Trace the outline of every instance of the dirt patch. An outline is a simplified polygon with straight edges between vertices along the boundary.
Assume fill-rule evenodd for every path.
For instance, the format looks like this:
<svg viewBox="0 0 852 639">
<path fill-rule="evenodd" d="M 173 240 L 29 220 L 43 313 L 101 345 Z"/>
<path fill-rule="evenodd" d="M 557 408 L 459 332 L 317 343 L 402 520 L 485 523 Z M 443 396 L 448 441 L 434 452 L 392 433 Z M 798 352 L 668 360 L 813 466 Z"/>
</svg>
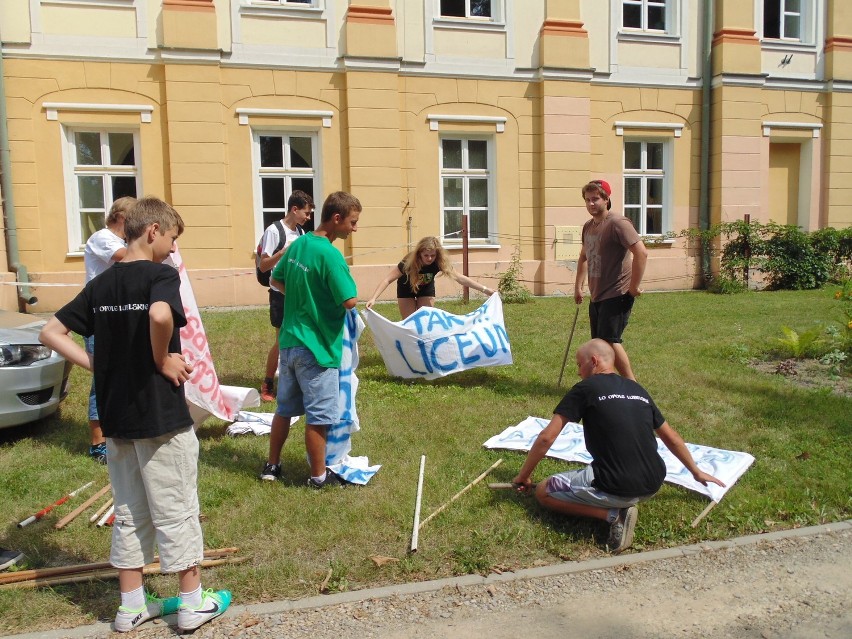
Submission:
<svg viewBox="0 0 852 639">
<path fill-rule="evenodd" d="M 763 373 L 782 376 L 790 383 L 803 388 L 812 389 L 827 389 L 832 393 L 852 398 L 852 377 L 845 375 L 838 376 L 831 373 L 830 367 L 814 359 L 789 359 L 785 360 L 771 360 L 767 361 L 753 360 L 748 363 L 750 367 Z"/>
</svg>

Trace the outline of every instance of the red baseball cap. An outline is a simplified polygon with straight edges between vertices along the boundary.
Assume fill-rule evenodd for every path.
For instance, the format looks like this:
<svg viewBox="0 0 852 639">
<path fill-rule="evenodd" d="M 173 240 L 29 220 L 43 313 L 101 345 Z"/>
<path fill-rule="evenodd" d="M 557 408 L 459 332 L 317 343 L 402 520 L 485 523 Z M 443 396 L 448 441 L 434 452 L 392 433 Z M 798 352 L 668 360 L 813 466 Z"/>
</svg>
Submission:
<svg viewBox="0 0 852 639">
<path fill-rule="evenodd" d="M 600 186 L 606 194 L 608 198 L 610 197 L 612 192 L 609 183 L 605 181 L 600 179 L 592 180 L 592 181 Z"/>
</svg>

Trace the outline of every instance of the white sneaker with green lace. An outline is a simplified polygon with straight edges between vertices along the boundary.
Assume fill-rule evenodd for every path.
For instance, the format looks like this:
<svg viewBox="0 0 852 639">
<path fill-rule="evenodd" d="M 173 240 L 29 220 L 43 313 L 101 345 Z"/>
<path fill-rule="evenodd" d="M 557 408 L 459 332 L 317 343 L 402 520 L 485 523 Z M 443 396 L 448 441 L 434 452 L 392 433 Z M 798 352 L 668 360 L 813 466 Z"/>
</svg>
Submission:
<svg viewBox="0 0 852 639">
<path fill-rule="evenodd" d="M 143 623 L 153 618 L 173 614 L 178 611 L 180 604 L 180 597 L 173 597 L 161 599 L 153 596 L 146 592 L 146 604 L 137 610 L 133 610 L 120 606 L 116 616 L 114 625 L 117 632 L 127 632 L 133 630 Z"/>
<path fill-rule="evenodd" d="M 227 590 L 222 590 L 215 592 L 211 589 L 207 589 L 202 594 L 202 601 L 197 609 L 181 603 L 178 612 L 178 628 L 182 631 L 194 630 L 209 621 L 223 614 L 230 605 L 232 598 L 231 592 Z"/>
</svg>

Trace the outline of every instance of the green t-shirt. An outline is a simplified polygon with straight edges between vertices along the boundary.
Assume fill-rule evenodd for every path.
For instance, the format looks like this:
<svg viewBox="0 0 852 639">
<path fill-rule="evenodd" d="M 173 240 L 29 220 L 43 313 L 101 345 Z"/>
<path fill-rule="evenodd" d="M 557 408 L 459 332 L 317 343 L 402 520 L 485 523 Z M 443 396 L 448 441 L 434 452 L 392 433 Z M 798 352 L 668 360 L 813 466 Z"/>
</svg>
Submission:
<svg viewBox="0 0 852 639">
<path fill-rule="evenodd" d="M 313 353 L 321 366 L 329 368 L 339 368 L 342 354 L 342 340 L 346 310 L 342 303 L 357 296 L 357 288 L 343 256 L 326 237 L 307 233 L 292 243 L 272 271 L 272 278 L 284 282 L 285 286 L 284 316 L 279 335 L 280 348 L 305 346 Z"/>
</svg>

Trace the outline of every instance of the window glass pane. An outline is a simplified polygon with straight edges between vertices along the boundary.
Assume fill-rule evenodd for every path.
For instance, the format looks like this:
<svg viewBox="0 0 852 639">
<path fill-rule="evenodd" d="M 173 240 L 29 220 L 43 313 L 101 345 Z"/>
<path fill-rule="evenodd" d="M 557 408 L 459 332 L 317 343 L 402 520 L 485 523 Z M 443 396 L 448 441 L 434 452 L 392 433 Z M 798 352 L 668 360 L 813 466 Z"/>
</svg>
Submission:
<svg viewBox="0 0 852 639">
<path fill-rule="evenodd" d="M 477 211 L 471 211 L 468 222 L 469 226 L 469 237 L 477 239 L 488 239 L 488 212 L 479 210 Z"/>
<path fill-rule="evenodd" d="M 104 210 L 103 178 L 100 176 L 78 176 L 79 202 L 80 209 L 90 209 L 94 208 Z"/>
<path fill-rule="evenodd" d="M 440 12 L 442 16 L 457 17 L 465 17 L 465 0 L 441 0 L 440 5 Z"/>
<path fill-rule="evenodd" d="M 444 212 L 444 235 L 452 239 L 460 240 L 461 220 L 461 211 L 457 210 L 449 210 Z"/>
<path fill-rule="evenodd" d="M 302 190 L 313 198 L 315 198 L 314 191 L 313 178 L 293 178 L 291 181 L 293 191 L 298 190 Z M 314 215 L 303 224 L 303 228 L 306 232 L 314 230 L 314 229 L 319 222 L 316 218 L 321 215 L 321 210 L 322 202 L 317 203 L 315 200 L 316 211 Z"/>
<path fill-rule="evenodd" d="M 647 143 L 647 169 L 663 170 L 663 143 Z"/>
<path fill-rule="evenodd" d="M 662 210 L 658 208 L 648 209 L 647 216 L 647 224 L 645 234 L 662 234 Z"/>
<path fill-rule="evenodd" d="M 798 39 L 800 36 L 800 17 L 796 15 L 787 15 L 784 19 L 784 37 L 789 38 L 794 38 Z"/>
<path fill-rule="evenodd" d="M 285 186 L 284 178 L 261 178 L 262 198 L 262 207 L 265 209 L 286 209 Z"/>
<path fill-rule="evenodd" d="M 100 142 L 100 134 L 96 132 L 80 132 L 75 134 L 76 158 L 77 165 L 102 165 Z"/>
<path fill-rule="evenodd" d="M 662 205 L 663 201 L 663 181 L 660 179 L 648 179 L 647 184 L 647 198 L 646 205 Z"/>
<path fill-rule="evenodd" d="M 133 137 L 132 133 L 108 133 L 108 142 L 110 153 L 110 165 L 134 166 L 135 162 L 134 156 Z"/>
<path fill-rule="evenodd" d="M 93 233 L 105 227 L 105 217 L 103 212 L 81 212 L 82 236 L 82 242 L 85 243 Z"/>
<path fill-rule="evenodd" d="M 290 137 L 290 159 L 291 167 L 296 168 L 312 168 L 312 157 L 311 138 L 307 137 Z"/>
<path fill-rule="evenodd" d="M 443 168 L 462 168 L 462 140 L 449 140 L 445 139 L 442 142 Z"/>
<path fill-rule="evenodd" d="M 625 207 L 625 217 L 631 220 L 632 223 L 637 232 L 642 233 L 640 222 L 640 218 L 641 212 L 639 208 L 633 207 Z"/>
<path fill-rule="evenodd" d="M 785 3 L 784 9 L 786 12 L 797 13 L 801 12 L 801 0 L 786 0 Z"/>
<path fill-rule="evenodd" d="M 483 140 L 470 140 L 468 143 L 468 166 L 472 169 L 487 169 L 487 142 Z"/>
<path fill-rule="evenodd" d="M 659 30 L 664 31 L 666 27 L 665 24 L 665 11 L 664 7 L 654 6 L 648 6 L 648 30 Z"/>
<path fill-rule="evenodd" d="M 282 138 L 277 136 L 260 136 L 259 140 L 260 152 L 260 163 L 262 167 L 284 167 L 283 156 L 283 151 Z"/>
<path fill-rule="evenodd" d="M 488 181 L 485 179 L 471 179 L 469 182 L 469 207 L 488 207 Z"/>
<path fill-rule="evenodd" d="M 443 192 L 444 190 L 443 203 L 443 207 L 460 207 L 463 205 L 462 182 L 462 178 L 445 178 L 443 181 Z"/>
<path fill-rule="evenodd" d="M 641 28 L 641 6 L 632 4 L 625 4 L 623 6 L 623 27 L 630 28 Z"/>
<path fill-rule="evenodd" d="M 136 180 L 135 176 L 114 176 L 111 178 L 112 182 L 112 195 L 113 201 L 121 197 L 129 196 L 130 197 L 137 197 L 136 184 Z"/>
<path fill-rule="evenodd" d="M 473 17 L 491 17 L 491 0 L 470 0 L 470 15 Z"/>
<path fill-rule="evenodd" d="M 625 206 L 634 205 L 639 205 L 641 202 L 641 178 L 625 178 L 625 191 L 624 196 Z"/>
<path fill-rule="evenodd" d="M 637 142 L 625 142 L 624 149 L 625 147 L 625 157 L 624 161 L 626 169 L 641 169 L 641 143 Z"/>
<path fill-rule="evenodd" d="M 781 0 L 764 0 L 763 4 L 764 8 L 763 19 L 764 37 L 769 38 L 780 38 L 780 4 Z"/>
</svg>

